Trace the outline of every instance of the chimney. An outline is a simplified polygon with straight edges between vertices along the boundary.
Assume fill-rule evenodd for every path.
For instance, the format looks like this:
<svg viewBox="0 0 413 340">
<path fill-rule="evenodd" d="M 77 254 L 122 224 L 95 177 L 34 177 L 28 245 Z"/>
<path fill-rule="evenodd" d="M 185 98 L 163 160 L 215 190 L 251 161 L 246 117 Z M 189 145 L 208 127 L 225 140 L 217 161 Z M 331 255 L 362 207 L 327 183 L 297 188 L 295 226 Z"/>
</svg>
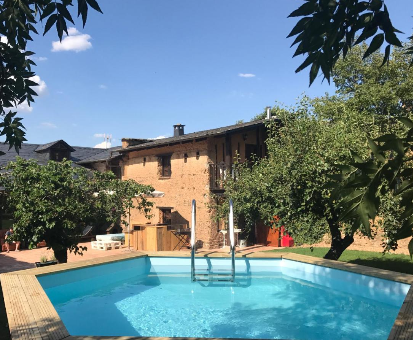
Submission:
<svg viewBox="0 0 413 340">
<path fill-rule="evenodd" d="M 266 119 L 271 119 L 272 118 L 271 115 L 271 108 L 269 105 L 267 108 L 266 106 L 266 110 L 267 114 Z"/>
<path fill-rule="evenodd" d="M 184 135 L 184 126 L 186 125 L 179 124 L 175 124 L 177 125 L 173 125 L 174 129 L 174 137 L 176 137 Z"/>
</svg>

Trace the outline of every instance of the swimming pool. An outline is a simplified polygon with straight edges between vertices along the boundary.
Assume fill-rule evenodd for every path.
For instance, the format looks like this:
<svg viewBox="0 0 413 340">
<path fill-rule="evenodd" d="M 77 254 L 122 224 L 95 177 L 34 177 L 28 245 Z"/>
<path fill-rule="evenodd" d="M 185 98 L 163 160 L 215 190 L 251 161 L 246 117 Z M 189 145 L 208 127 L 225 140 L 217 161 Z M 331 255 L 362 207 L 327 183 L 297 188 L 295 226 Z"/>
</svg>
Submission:
<svg viewBox="0 0 413 340">
<path fill-rule="evenodd" d="M 283 259 L 236 259 L 236 282 L 190 282 L 190 258 L 143 257 L 123 261 L 41 276 L 37 276 L 39 281 L 71 335 L 110 336 L 193 337 L 217 338 L 282 339 L 387 339 L 410 285 L 310 264 Z M 230 266 L 230 259 L 206 258 L 196 258 L 196 266 L 223 268 Z"/>
</svg>

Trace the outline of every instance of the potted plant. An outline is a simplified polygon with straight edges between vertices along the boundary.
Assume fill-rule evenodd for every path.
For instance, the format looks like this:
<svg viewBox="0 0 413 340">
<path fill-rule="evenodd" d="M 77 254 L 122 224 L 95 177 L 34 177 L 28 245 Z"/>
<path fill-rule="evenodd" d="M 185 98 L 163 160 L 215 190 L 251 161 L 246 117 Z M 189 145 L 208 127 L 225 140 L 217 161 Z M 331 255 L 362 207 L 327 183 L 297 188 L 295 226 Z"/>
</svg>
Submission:
<svg viewBox="0 0 413 340">
<path fill-rule="evenodd" d="M 41 267 L 46 266 L 53 265 L 57 264 L 57 261 L 55 257 L 53 256 L 48 260 L 46 256 L 44 255 L 43 254 L 40 258 L 40 262 L 35 262 L 36 267 Z"/>
</svg>

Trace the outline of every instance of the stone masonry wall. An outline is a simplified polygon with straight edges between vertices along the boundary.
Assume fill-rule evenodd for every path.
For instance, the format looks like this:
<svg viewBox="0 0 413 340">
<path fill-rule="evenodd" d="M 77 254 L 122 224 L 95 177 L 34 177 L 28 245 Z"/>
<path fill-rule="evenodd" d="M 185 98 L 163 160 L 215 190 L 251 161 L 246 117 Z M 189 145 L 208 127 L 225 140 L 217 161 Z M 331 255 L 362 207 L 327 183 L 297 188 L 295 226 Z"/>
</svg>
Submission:
<svg viewBox="0 0 413 340">
<path fill-rule="evenodd" d="M 149 220 L 145 218 L 143 214 L 137 211 L 131 212 L 131 225 L 144 224 L 148 223 L 155 224 L 160 222 L 159 207 L 172 207 L 172 224 L 186 223 L 189 227 L 191 223 L 191 203 L 193 198 L 197 202 L 197 240 L 201 240 L 204 248 L 213 248 L 219 245 L 214 240 L 216 234 L 217 226 L 212 217 L 207 205 L 210 199 L 209 192 L 209 161 L 207 144 L 205 140 L 200 142 L 194 142 L 145 150 L 133 151 L 124 156 L 122 163 L 122 179 L 133 179 L 140 183 L 151 185 L 154 189 L 165 193 L 165 197 L 149 199 L 155 204 L 152 210 L 153 217 Z M 162 178 L 159 173 L 159 156 L 171 154 L 171 176 L 167 178 Z"/>
</svg>

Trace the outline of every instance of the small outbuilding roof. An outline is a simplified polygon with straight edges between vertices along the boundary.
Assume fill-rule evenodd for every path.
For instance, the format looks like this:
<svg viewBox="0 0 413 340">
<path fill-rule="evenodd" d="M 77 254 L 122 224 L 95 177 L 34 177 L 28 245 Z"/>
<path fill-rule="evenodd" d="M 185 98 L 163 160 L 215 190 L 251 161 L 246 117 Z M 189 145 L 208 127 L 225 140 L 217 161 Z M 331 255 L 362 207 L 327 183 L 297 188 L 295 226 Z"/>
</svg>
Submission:
<svg viewBox="0 0 413 340">
<path fill-rule="evenodd" d="M 45 144 L 40 145 L 36 148 L 35 152 L 40 152 L 45 151 L 51 148 L 60 144 L 63 144 L 66 148 L 72 152 L 76 151 L 68 144 L 63 140 L 58 140 L 56 141 Z"/>
</svg>

